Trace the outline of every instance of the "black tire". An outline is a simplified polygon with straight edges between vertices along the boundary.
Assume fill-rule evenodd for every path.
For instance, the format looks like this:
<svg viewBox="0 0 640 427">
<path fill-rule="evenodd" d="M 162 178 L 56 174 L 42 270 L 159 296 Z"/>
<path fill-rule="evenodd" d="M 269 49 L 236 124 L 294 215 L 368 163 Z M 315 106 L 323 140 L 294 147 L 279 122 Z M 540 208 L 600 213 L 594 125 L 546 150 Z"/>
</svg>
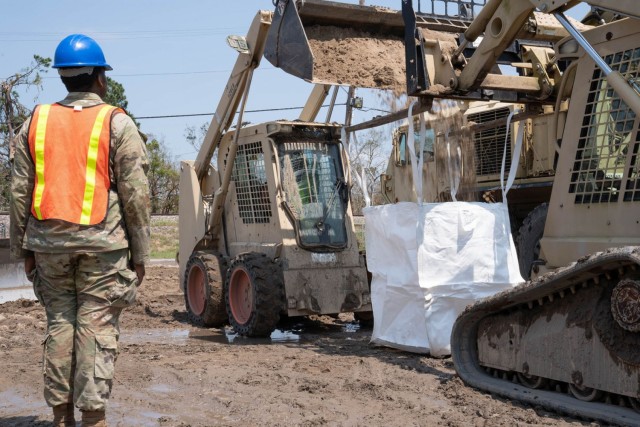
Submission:
<svg viewBox="0 0 640 427">
<path fill-rule="evenodd" d="M 354 319 L 359 322 L 362 327 L 372 327 L 374 323 L 374 318 L 373 311 L 364 311 L 362 312 L 354 312 Z M 368 270 L 367 266 L 366 257 L 366 252 L 362 251 L 360 253 L 363 257 L 364 262 L 367 274 L 367 278 L 369 293 L 371 296 L 371 291 L 372 273 Z"/>
<path fill-rule="evenodd" d="M 280 314 L 284 307 L 284 281 L 281 267 L 265 255 L 258 253 L 239 254 L 231 263 L 227 271 L 224 289 L 224 296 L 229 322 L 236 332 L 241 335 L 255 337 L 268 337 L 275 329 L 280 319 Z"/>
<path fill-rule="evenodd" d="M 543 203 L 535 208 L 528 214 L 518 232 L 516 240 L 520 270 L 522 277 L 526 280 L 530 279 L 534 262 L 539 259 L 540 251 L 540 241 L 543 236 L 548 208 L 548 203 Z"/>
<path fill-rule="evenodd" d="M 374 316 L 372 311 L 365 311 L 363 312 L 354 312 L 354 319 L 360 323 L 361 327 L 363 327 L 368 328 L 373 326 L 374 320 Z"/>
<path fill-rule="evenodd" d="M 223 256 L 206 252 L 193 252 L 187 264 L 183 280 L 185 303 L 189 321 L 198 326 L 219 327 L 227 323 L 227 314 L 224 300 L 223 283 L 226 272 L 226 261 Z"/>
</svg>

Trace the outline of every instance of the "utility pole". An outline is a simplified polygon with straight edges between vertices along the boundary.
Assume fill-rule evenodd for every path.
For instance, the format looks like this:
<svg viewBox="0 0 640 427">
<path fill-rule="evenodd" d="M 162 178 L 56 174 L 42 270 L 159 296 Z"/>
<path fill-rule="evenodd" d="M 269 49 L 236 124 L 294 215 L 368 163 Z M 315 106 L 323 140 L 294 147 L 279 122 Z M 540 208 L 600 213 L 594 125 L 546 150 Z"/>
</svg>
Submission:
<svg viewBox="0 0 640 427">
<path fill-rule="evenodd" d="M 347 127 L 351 126 L 352 118 L 353 105 L 355 93 L 355 88 L 352 86 L 350 86 L 348 92 L 346 110 L 346 114 L 344 126 Z M 365 0 L 359 0 L 359 6 L 365 6 Z M 346 145 L 349 146 L 349 139 L 350 137 L 348 133 L 346 136 L 347 141 L 345 141 Z"/>
<path fill-rule="evenodd" d="M 346 112 L 344 125 L 346 129 L 351 126 L 352 118 L 353 105 L 355 93 L 355 88 L 352 86 L 350 86 L 348 92 L 346 107 Z M 347 147 L 349 144 L 349 140 L 350 136 L 347 132 L 345 144 L 346 143 Z M 360 0 L 360 2 L 364 2 L 364 0 Z"/>
</svg>

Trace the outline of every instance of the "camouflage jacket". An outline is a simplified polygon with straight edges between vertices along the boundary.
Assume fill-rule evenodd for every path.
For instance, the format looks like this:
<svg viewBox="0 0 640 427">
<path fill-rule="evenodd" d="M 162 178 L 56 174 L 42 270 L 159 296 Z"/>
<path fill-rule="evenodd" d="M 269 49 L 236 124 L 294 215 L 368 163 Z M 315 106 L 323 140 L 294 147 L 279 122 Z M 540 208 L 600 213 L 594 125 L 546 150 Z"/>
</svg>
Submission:
<svg viewBox="0 0 640 427">
<path fill-rule="evenodd" d="M 149 261 L 150 219 L 150 200 L 147 173 L 149 165 L 144 140 L 131 118 L 124 114 L 114 114 L 111 124 L 110 160 L 110 175 L 112 187 L 109 191 L 108 210 L 105 219 L 99 224 L 92 226 L 78 225 L 59 220 L 38 220 L 31 215 L 32 196 L 35 179 L 35 167 L 29 151 L 28 136 L 30 119 L 25 122 L 16 138 L 16 143 L 12 174 L 10 215 L 11 219 L 11 254 L 13 258 L 23 258 L 32 252 L 59 253 L 103 252 L 126 248 L 130 249 L 132 260 L 135 264 L 143 264 Z M 98 95 L 86 92 L 72 92 L 59 104 L 74 106 L 93 106 L 104 102 Z"/>
</svg>

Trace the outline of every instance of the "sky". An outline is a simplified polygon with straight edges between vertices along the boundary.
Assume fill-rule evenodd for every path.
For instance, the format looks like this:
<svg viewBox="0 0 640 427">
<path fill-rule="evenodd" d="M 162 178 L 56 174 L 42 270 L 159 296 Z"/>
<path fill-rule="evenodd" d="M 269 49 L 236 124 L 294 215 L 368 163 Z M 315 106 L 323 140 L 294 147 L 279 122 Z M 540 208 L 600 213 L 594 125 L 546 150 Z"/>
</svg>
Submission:
<svg viewBox="0 0 640 427">
<path fill-rule="evenodd" d="M 0 22 L 0 80 L 9 77 L 30 64 L 34 54 L 52 58 L 59 41 L 70 33 L 83 33 L 93 38 L 102 46 L 107 62 L 114 68 L 107 75 L 123 85 L 128 102 L 128 110 L 139 119 L 142 131 L 164 142 L 170 153 L 176 160 L 195 159 L 197 153 L 185 139 L 185 129 L 190 126 L 197 128 L 211 120 L 211 116 L 183 117 L 147 119 L 142 117 L 214 113 L 238 54 L 226 44 L 227 35 L 245 35 L 253 19 L 260 9 L 273 10 L 272 0 L 207 1 L 203 0 L 148 0 L 97 2 L 82 2 L 78 0 L 32 0 L 28 2 L 4 1 Z M 255 72 L 246 108 L 245 121 L 256 123 L 271 120 L 297 118 L 300 109 L 256 112 L 249 111 L 302 107 L 314 86 L 275 67 L 263 59 Z M 66 91 L 54 69 L 43 75 L 43 88 L 21 93 L 21 102 L 28 107 L 41 103 L 53 103 L 65 97 Z M 355 95 L 364 97 L 364 109 L 354 111 L 353 123 L 358 123 L 382 114 L 376 91 L 359 89 Z M 366 0 L 366 4 L 400 9 L 402 0 Z M 344 122 L 344 107 L 335 107 L 331 121 Z M 581 5 L 568 15 L 580 18 L 589 8 Z M 339 91 L 337 103 L 346 102 L 346 87 Z M 318 116 L 323 121 L 327 114 L 324 108 Z M 357 4 L 359 0 L 340 0 L 345 3 Z M 422 0 L 423 12 L 431 2 Z M 418 0 L 414 0 L 414 9 L 418 8 Z"/>
</svg>

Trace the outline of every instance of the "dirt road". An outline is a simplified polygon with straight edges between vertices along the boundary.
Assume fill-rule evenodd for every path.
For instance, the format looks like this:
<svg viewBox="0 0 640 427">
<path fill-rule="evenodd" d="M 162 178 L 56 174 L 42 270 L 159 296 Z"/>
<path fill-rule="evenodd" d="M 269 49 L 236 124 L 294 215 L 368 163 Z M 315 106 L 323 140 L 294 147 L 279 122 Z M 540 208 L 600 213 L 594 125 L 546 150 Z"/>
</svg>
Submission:
<svg viewBox="0 0 640 427">
<path fill-rule="evenodd" d="M 182 295 L 178 288 L 178 268 L 158 265 L 149 269 L 137 306 L 123 314 L 120 352 L 108 418 L 109 426 L 321 426 L 577 426 L 589 424 L 478 392 L 465 386 L 455 374 L 450 359 L 436 359 L 369 345 L 370 329 L 362 328 L 347 315 L 336 320 L 328 317 L 288 321 L 267 340 L 239 338 L 228 330 L 197 328 L 187 324 Z M 41 350 L 40 343 L 46 328 L 44 309 L 36 303 L 23 300 L 0 305 L 0 426 L 50 426 L 50 411 L 42 399 Z"/>
</svg>

